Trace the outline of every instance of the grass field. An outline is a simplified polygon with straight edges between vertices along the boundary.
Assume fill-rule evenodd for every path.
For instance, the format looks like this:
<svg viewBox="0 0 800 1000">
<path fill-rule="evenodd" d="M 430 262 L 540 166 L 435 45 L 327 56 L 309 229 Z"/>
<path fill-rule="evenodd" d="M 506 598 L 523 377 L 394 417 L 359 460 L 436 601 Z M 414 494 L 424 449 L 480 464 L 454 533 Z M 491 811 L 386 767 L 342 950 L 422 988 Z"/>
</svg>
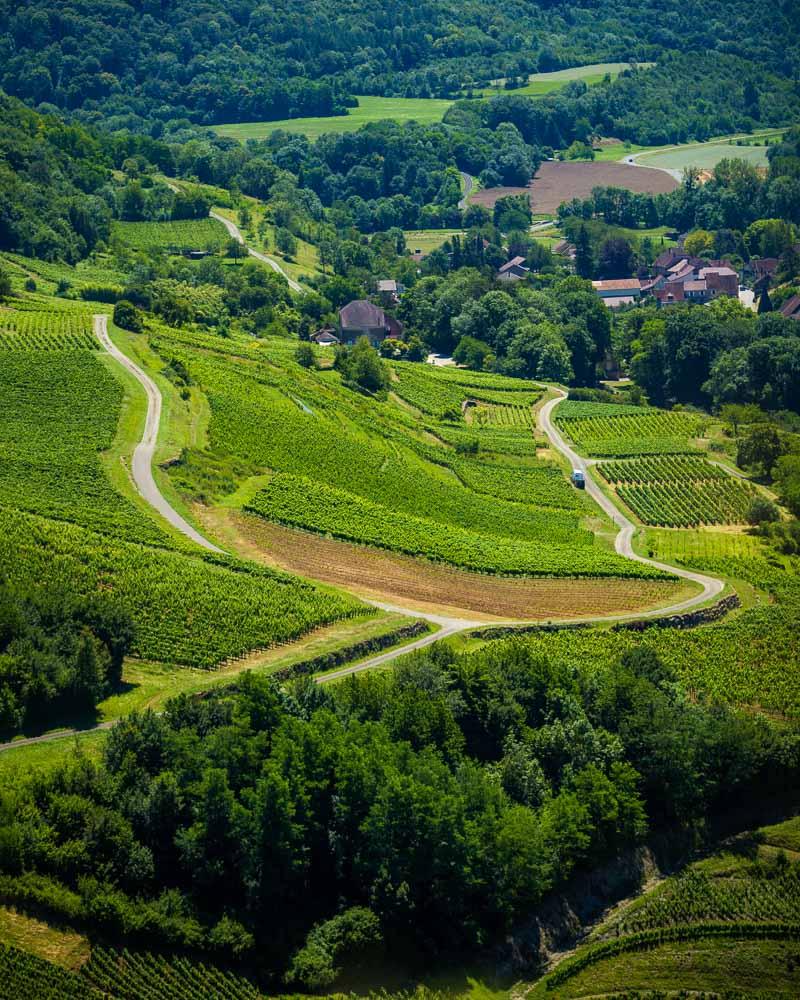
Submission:
<svg viewBox="0 0 800 1000">
<path fill-rule="evenodd" d="M 455 236 L 464 236 L 464 231 L 453 229 L 430 229 L 426 230 L 412 230 L 404 231 L 404 235 L 407 249 L 412 253 L 419 252 L 427 254 L 438 248 L 446 241 Z"/>
<path fill-rule="evenodd" d="M 440 122 L 453 101 L 446 100 L 415 98 L 388 98 L 369 96 L 358 96 L 358 107 L 350 109 L 346 116 L 299 118 L 276 121 L 215 125 L 211 129 L 219 135 L 245 141 L 249 139 L 261 139 L 278 129 L 294 134 L 303 134 L 313 139 L 327 132 L 345 132 L 354 131 L 368 123 L 388 119 L 398 122 L 415 121 L 425 124 Z"/>
<path fill-rule="evenodd" d="M 563 88 L 569 82 L 580 80 L 591 86 L 602 81 L 607 74 L 615 78 L 621 71 L 629 68 L 630 64 L 626 62 L 609 62 L 569 68 L 555 71 L 531 74 L 528 79 L 528 83 L 524 87 L 507 90 L 503 87 L 504 80 L 495 81 L 494 85 L 480 91 L 481 95 L 487 97 L 502 93 L 525 96 L 541 96 Z M 639 68 L 648 68 L 655 64 L 649 63 L 639 63 Z"/>
</svg>

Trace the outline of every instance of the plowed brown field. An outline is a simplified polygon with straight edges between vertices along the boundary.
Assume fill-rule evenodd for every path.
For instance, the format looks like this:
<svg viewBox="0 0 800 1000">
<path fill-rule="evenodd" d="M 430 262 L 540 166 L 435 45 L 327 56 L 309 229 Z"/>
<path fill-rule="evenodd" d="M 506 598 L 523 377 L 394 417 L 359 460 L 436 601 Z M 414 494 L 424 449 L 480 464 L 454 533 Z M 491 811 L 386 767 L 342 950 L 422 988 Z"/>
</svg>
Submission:
<svg viewBox="0 0 800 1000">
<path fill-rule="evenodd" d="M 555 214 L 561 203 L 575 198 L 586 199 L 595 186 L 612 186 L 626 189 L 638 193 L 665 193 L 677 189 L 678 183 L 672 176 L 661 170 L 649 169 L 616 162 L 544 161 L 534 179 L 525 187 L 504 187 L 484 189 L 471 195 L 470 202 L 492 207 L 498 198 L 510 195 L 529 194 L 533 210 L 537 214 Z"/>
<path fill-rule="evenodd" d="M 611 615 L 639 611 L 673 602 L 694 592 L 690 586 L 666 581 L 508 578 L 468 572 L 423 560 L 348 543 L 267 522 L 260 518 L 229 510 L 196 508 L 196 513 L 225 544 L 242 555 L 312 579 L 336 585 L 365 598 L 397 603 L 416 610 L 491 620 L 548 620 Z"/>
</svg>

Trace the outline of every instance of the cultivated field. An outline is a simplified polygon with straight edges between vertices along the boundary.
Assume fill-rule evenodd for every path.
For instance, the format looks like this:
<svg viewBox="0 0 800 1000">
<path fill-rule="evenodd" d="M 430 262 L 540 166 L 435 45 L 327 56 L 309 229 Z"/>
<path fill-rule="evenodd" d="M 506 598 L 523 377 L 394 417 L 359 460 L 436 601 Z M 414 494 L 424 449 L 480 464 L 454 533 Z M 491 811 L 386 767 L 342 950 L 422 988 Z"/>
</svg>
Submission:
<svg viewBox="0 0 800 1000">
<path fill-rule="evenodd" d="M 368 123 L 387 119 L 399 122 L 412 121 L 423 123 L 435 123 L 440 121 L 453 102 L 446 100 L 415 98 L 388 98 L 369 96 L 358 96 L 358 107 L 350 109 L 346 116 L 298 118 L 275 121 L 215 125 L 211 129 L 219 135 L 244 141 L 248 139 L 261 139 L 278 129 L 294 134 L 303 134 L 313 139 L 327 132 L 345 132 L 354 131 Z"/>
<path fill-rule="evenodd" d="M 228 236 L 224 227 L 219 221 L 208 218 L 203 219 L 162 222 L 113 222 L 112 227 L 112 239 L 132 249 L 140 250 L 161 249 L 165 250 L 218 249 L 227 243 Z"/>
<path fill-rule="evenodd" d="M 623 614 L 676 601 L 685 592 L 681 584 L 663 581 L 576 579 L 522 579 L 475 573 L 398 554 L 353 544 L 267 522 L 251 515 L 231 514 L 225 519 L 238 551 L 286 570 L 351 590 L 355 593 L 395 602 L 424 611 L 459 614 L 487 620 L 510 619 L 541 621 L 574 617 Z M 218 514 L 213 522 L 219 526 Z"/>
<path fill-rule="evenodd" d="M 441 246 L 445 241 L 450 239 L 454 236 L 464 236 L 463 230 L 446 229 L 429 229 L 427 230 L 409 230 L 404 232 L 407 249 L 412 253 L 419 252 L 427 254 Z"/>
<path fill-rule="evenodd" d="M 714 996 L 721 995 L 734 982 L 751 995 L 792 998 L 800 993 L 800 964 L 794 960 L 800 935 L 800 868 L 795 850 L 780 858 L 777 853 L 797 843 L 800 820 L 794 819 L 741 836 L 718 851 L 621 906 L 590 935 L 590 942 L 579 947 L 527 994 L 530 998 L 551 997 L 557 1000 L 595 996 L 646 996 L 631 990 L 659 990 L 658 996 L 683 996 L 685 991 L 713 991 Z"/>
<path fill-rule="evenodd" d="M 509 195 L 529 194 L 534 213 L 554 215 L 561 203 L 575 198 L 586 199 L 594 187 L 601 186 L 620 187 L 638 193 L 664 193 L 674 190 L 679 182 L 663 171 L 646 171 L 624 163 L 606 162 L 548 161 L 542 163 L 535 177 L 527 187 L 500 187 L 480 190 L 470 197 L 470 202 L 492 207 L 499 198 Z"/>
<path fill-rule="evenodd" d="M 705 142 L 690 143 L 648 150 L 641 147 L 634 147 L 630 152 L 634 154 L 634 162 L 638 165 L 679 172 L 691 165 L 704 170 L 712 170 L 720 160 L 727 158 L 742 159 L 758 167 L 765 167 L 768 162 L 767 158 L 768 142 L 778 141 L 783 131 L 773 129 L 748 136 L 723 137 Z"/>
</svg>

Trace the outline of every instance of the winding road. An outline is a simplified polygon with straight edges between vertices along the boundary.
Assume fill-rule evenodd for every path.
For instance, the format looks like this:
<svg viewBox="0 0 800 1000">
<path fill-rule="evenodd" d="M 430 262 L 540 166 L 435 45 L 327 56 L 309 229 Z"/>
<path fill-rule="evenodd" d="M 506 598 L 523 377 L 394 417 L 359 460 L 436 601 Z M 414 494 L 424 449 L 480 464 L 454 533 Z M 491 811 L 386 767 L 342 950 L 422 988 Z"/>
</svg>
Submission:
<svg viewBox="0 0 800 1000">
<path fill-rule="evenodd" d="M 305 289 L 287 274 L 276 261 L 271 258 L 247 245 L 241 232 L 234 223 L 213 210 L 209 212 L 210 217 L 223 224 L 231 237 L 241 244 L 245 246 L 250 256 L 264 263 L 285 278 L 290 288 L 295 292 L 302 293 Z"/>
<path fill-rule="evenodd" d="M 636 614 L 636 618 L 660 617 L 685 611 L 717 596 L 724 589 L 724 582 L 716 578 L 659 562 L 636 554 L 631 546 L 636 527 L 594 482 L 589 471 L 591 463 L 576 453 L 566 442 L 552 420 L 552 412 L 567 395 L 562 389 L 555 389 L 556 396 L 544 404 L 538 414 L 541 426 L 554 448 L 567 458 L 573 468 L 585 471 L 586 491 L 619 528 L 615 543 L 617 554 L 652 566 L 702 586 L 701 592 L 681 602 Z M 147 395 L 147 417 L 142 439 L 135 449 L 132 466 L 133 480 L 141 496 L 171 524 L 195 543 L 210 551 L 224 553 L 221 549 L 203 536 L 172 507 L 158 489 L 152 474 L 152 461 L 160 422 L 162 399 L 160 391 L 153 380 L 112 343 L 107 330 L 107 315 L 95 315 L 94 320 L 95 333 L 106 351 L 138 380 Z M 397 658 L 451 636 L 482 626 L 483 622 L 419 612 L 413 609 L 374 601 L 367 601 L 377 608 L 426 620 L 437 626 L 436 630 L 411 642 L 316 678 L 316 683 L 323 684 L 384 665 Z M 68 729 L 0 744 L 0 751 L 63 739 L 83 733 L 111 728 L 115 722 L 107 721 L 80 730 Z M 584 620 L 596 624 L 622 620 L 632 615 L 617 615 Z M 505 624 L 523 625 L 525 622 L 509 622 Z M 542 385 L 546 390 L 554 387 Z"/>
<path fill-rule="evenodd" d="M 637 617 L 651 617 L 679 613 L 694 607 L 719 595 L 725 586 L 723 581 L 714 577 L 673 566 L 639 555 L 633 549 L 632 541 L 637 527 L 599 487 L 592 477 L 590 470 L 591 463 L 582 457 L 569 446 L 552 420 L 552 412 L 567 395 L 562 389 L 556 389 L 557 395 L 542 406 L 539 415 L 541 426 L 554 448 L 566 457 L 573 469 L 578 469 L 584 472 L 586 483 L 586 491 L 619 528 L 615 541 L 615 550 L 621 556 L 659 569 L 700 585 L 702 592 L 669 607 L 641 613 Z"/>
<path fill-rule="evenodd" d="M 145 390 L 147 401 L 147 414 L 142 438 L 134 451 L 131 472 L 134 483 L 139 493 L 156 511 L 185 536 L 205 549 L 217 553 L 224 553 L 221 549 L 203 536 L 174 509 L 159 490 L 152 473 L 152 465 L 160 424 L 162 404 L 161 393 L 154 381 L 137 365 L 113 344 L 109 336 L 107 327 L 108 317 L 102 313 L 94 316 L 94 333 L 107 352 L 123 367 L 132 374 Z"/>
</svg>

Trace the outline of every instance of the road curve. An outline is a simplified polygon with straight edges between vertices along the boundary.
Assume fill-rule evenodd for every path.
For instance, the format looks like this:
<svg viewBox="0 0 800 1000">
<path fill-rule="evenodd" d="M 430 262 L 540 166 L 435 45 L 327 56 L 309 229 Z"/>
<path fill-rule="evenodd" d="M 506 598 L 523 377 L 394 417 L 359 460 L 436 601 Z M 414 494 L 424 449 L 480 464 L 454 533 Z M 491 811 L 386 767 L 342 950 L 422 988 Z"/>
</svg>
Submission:
<svg viewBox="0 0 800 1000">
<path fill-rule="evenodd" d="M 106 314 L 96 314 L 94 318 L 94 332 L 106 351 L 120 364 L 133 375 L 144 388 L 147 399 L 147 409 L 145 426 L 141 440 L 134 450 L 131 472 L 136 487 L 141 496 L 171 524 L 188 538 L 205 549 L 217 553 L 224 551 L 203 536 L 172 507 L 161 493 L 153 477 L 152 464 L 160 423 L 162 403 L 161 392 L 155 383 L 146 373 L 115 346 L 108 335 Z"/>
<path fill-rule="evenodd" d="M 277 273 L 284 277 L 291 289 L 296 292 L 301 293 L 305 290 L 299 283 L 290 278 L 277 262 L 271 258 L 247 245 L 239 228 L 231 221 L 212 210 L 210 213 L 210 217 L 222 223 L 231 237 L 241 244 L 246 247 L 249 255 L 270 267 Z"/>
<path fill-rule="evenodd" d="M 574 468 L 582 469 L 586 476 L 586 490 L 620 529 L 615 542 L 615 550 L 622 556 L 657 568 L 700 585 L 703 592 L 673 605 L 635 614 L 636 618 L 658 617 L 682 612 L 718 595 L 724 589 L 724 582 L 715 578 L 659 562 L 636 554 L 631 547 L 635 526 L 600 489 L 589 474 L 590 463 L 569 447 L 551 419 L 552 411 L 567 395 L 563 390 L 555 389 L 557 395 L 543 406 L 539 414 L 541 425 L 554 448 L 563 454 Z M 223 551 L 202 536 L 171 507 L 159 491 L 152 477 L 151 464 L 160 417 L 161 395 L 155 383 L 137 366 L 112 344 L 107 332 L 107 316 L 98 314 L 94 317 L 96 334 L 107 351 L 138 379 L 147 393 L 148 406 L 145 433 L 134 454 L 133 475 L 140 494 L 171 523 L 190 538 L 211 551 Z M 424 619 L 440 628 L 409 643 L 315 678 L 317 684 L 323 684 L 384 665 L 400 657 L 462 632 L 479 627 L 487 623 L 421 612 L 391 604 L 367 600 L 374 607 Z M 99 723 L 81 730 L 69 729 L 0 744 L 0 752 L 44 742 L 49 742 L 93 731 L 110 729 L 117 720 Z M 618 615 L 585 620 L 593 624 L 618 621 L 632 616 Z M 519 626 L 525 622 L 508 622 Z"/>
<path fill-rule="evenodd" d="M 634 552 L 632 542 L 636 527 L 601 489 L 593 479 L 590 470 L 592 464 L 578 454 L 569 446 L 552 420 L 552 411 L 568 396 L 562 389 L 555 389 L 557 395 L 546 403 L 539 412 L 540 423 L 554 448 L 567 458 L 572 468 L 583 470 L 586 481 L 586 491 L 619 528 L 615 541 L 615 550 L 621 556 L 656 568 L 700 585 L 703 589 L 699 594 L 673 605 L 637 614 L 636 618 L 657 617 L 682 612 L 719 595 L 725 586 L 723 581 L 714 577 L 677 567 L 642 556 Z"/>
</svg>

